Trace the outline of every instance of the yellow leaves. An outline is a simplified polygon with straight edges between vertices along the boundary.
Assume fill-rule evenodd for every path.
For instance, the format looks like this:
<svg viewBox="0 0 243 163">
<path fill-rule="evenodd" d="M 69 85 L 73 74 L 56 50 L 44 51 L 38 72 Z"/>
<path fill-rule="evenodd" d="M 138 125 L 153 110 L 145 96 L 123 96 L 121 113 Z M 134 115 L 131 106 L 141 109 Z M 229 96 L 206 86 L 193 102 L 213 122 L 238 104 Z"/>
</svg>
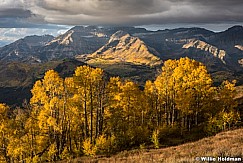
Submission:
<svg viewBox="0 0 243 163">
<path fill-rule="evenodd" d="M 47 122 L 48 125 L 54 127 L 55 129 L 56 123 L 56 119 L 52 117 L 48 117 Z"/>
<path fill-rule="evenodd" d="M 6 115 L 7 117 L 7 112 L 9 111 L 9 107 L 5 104 L 0 103 L 0 118 L 3 119 Z M 0 119 L 0 121 L 1 121 L 1 120 Z"/>
<path fill-rule="evenodd" d="M 66 159 L 71 160 L 72 159 L 71 156 L 70 152 L 68 150 L 66 146 L 60 156 L 62 160 L 63 159 Z M 70 162 L 69 160 L 68 162 Z"/>
<path fill-rule="evenodd" d="M 99 152 L 103 152 L 105 149 L 106 151 L 106 149 L 109 145 L 107 140 L 105 136 L 106 135 L 103 135 L 99 136 L 96 140 L 96 145 L 97 149 Z"/>
<path fill-rule="evenodd" d="M 74 82 L 73 77 L 69 77 L 65 78 L 65 79 L 64 83 L 65 81 L 65 86 L 66 86 L 70 88 L 74 88 Z"/>
<path fill-rule="evenodd" d="M 75 71 L 75 76 L 87 76 L 91 73 L 90 72 L 91 67 L 87 66 L 79 66 L 81 67 L 77 67 Z"/>
<path fill-rule="evenodd" d="M 215 117 L 210 117 L 208 125 L 208 130 L 212 132 L 213 133 L 221 130 L 225 130 L 227 126 L 229 128 L 230 128 L 232 124 L 236 124 L 240 119 L 240 117 L 239 113 L 233 110 L 232 110 L 228 112 L 223 111 L 219 112 Z"/>
<path fill-rule="evenodd" d="M 39 114 L 37 118 L 38 118 L 38 125 L 41 130 L 44 131 L 48 129 L 48 126 L 46 121 L 50 115 L 49 114 L 47 111 L 43 110 L 39 113 Z"/>
<path fill-rule="evenodd" d="M 89 138 L 84 140 L 83 144 L 82 148 L 83 146 L 83 151 L 85 155 L 89 156 L 93 156 L 97 154 L 102 154 L 106 152 L 110 152 L 108 151 L 115 147 L 115 136 L 113 135 L 107 138 L 106 137 L 104 134 L 102 135 L 101 135 L 97 138 L 96 139 L 94 144 L 91 143 Z"/>
<path fill-rule="evenodd" d="M 53 92 L 54 93 L 58 94 L 62 92 L 64 88 L 63 87 L 63 79 L 59 77 L 58 73 L 53 70 L 50 70 L 46 72 L 44 78 L 42 82 L 46 92 L 52 91 L 50 92 L 50 96 Z"/>
<path fill-rule="evenodd" d="M 33 88 L 31 91 L 33 95 L 33 96 L 30 101 L 31 104 L 36 104 L 38 105 L 43 104 L 41 105 L 48 103 L 49 99 L 62 94 L 64 90 L 63 81 L 64 80 L 59 77 L 58 73 L 53 70 L 50 70 L 46 72 L 43 80 L 42 81 L 40 80 L 35 83 Z"/>
<path fill-rule="evenodd" d="M 3 132 L 5 128 L 5 124 L 1 123 L 0 126 L 0 132 Z"/>
<path fill-rule="evenodd" d="M 111 97 L 113 93 L 116 94 L 114 93 L 118 93 L 122 90 L 120 90 L 122 85 L 121 79 L 118 77 L 111 77 L 107 86 L 108 93 L 110 93 Z"/>
<path fill-rule="evenodd" d="M 26 145 L 27 141 L 22 139 L 24 139 L 24 137 L 23 137 L 19 139 L 15 138 L 12 138 L 7 147 L 8 155 L 9 156 L 16 158 L 21 157 L 25 154 L 24 153 L 30 152 L 29 151 L 27 144 Z"/>
<path fill-rule="evenodd" d="M 109 118 L 112 117 L 113 114 L 107 109 L 105 110 L 104 111 L 104 116 L 105 118 Z"/>
<path fill-rule="evenodd" d="M 196 60 L 191 60 L 187 58 L 180 58 L 182 59 L 178 60 L 178 64 L 177 68 L 176 66 L 172 75 L 174 77 L 175 81 L 179 87 L 178 88 L 178 89 L 191 88 L 197 88 L 200 86 L 211 85 L 212 83 L 212 81 L 209 74 L 208 74 L 205 65 L 204 67 L 201 63 L 194 61 Z"/>
<path fill-rule="evenodd" d="M 160 131 L 157 129 L 153 131 L 152 135 L 151 140 L 153 143 L 156 149 L 157 148 L 158 149 L 160 144 L 159 143 L 159 135 Z"/>
<path fill-rule="evenodd" d="M 47 153 L 49 158 L 49 161 L 53 161 L 54 159 L 53 158 L 57 151 L 56 145 L 55 144 L 51 144 Z"/>
<path fill-rule="evenodd" d="M 32 158 L 33 157 L 26 158 L 26 163 L 37 163 L 41 162 L 41 160 L 37 155 L 35 156 Z"/>
<path fill-rule="evenodd" d="M 109 153 L 118 146 L 127 145 L 137 145 L 147 141 L 150 137 L 156 148 L 158 148 L 160 135 L 159 130 L 154 130 L 161 125 L 179 125 L 179 127 L 187 127 L 188 123 L 192 127 L 204 124 L 206 119 L 215 126 L 230 125 L 236 123 L 239 118 L 239 114 L 233 110 L 236 105 L 233 100 L 234 89 L 234 83 L 225 81 L 219 89 L 216 100 L 213 93 L 216 92 L 216 88 L 212 86 L 212 80 L 205 67 L 201 63 L 185 58 L 178 60 L 169 60 L 165 62 L 161 73 L 157 78 L 155 82 L 147 81 L 143 92 L 137 84 L 131 81 L 123 81 L 118 77 L 112 77 L 108 83 L 104 81 L 103 71 L 99 69 L 83 66 L 77 68 L 74 76 L 64 80 L 59 77 L 57 73 L 51 70 L 46 73 L 44 79 L 36 82 L 32 90 L 33 97 L 31 99 L 31 111 L 27 110 L 23 116 L 17 116 L 10 120 L 8 116 L 9 107 L 0 103 L 0 132 L 4 135 L 0 140 L 2 146 L 10 142 L 8 148 L 9 156 L 16 160 L 22 160 L 22 156 L 26 161 L 43 160 L 54 161 L 57 157 L 66 158 L 71 158 L 74 153 L 78 155 L 82 153 L 92 156 L 98 154 Z M 40 152 L 45 152 L 38 158 L 32 157 Z"/>
<path fill-rule="evenodd" d="M 42 83 L 40 80 L 38 82 L 37 80 L 33 87 L 31 91 L 32 95 L 33 95 L 31 99 L 30 100 L 30 104 L 34 104 L 40 102 L 43 104 L 46 100 L 45 95 L 46 97 L 45 92 L 43 88 Z M 44 98 L 45 100 L 42 99 Z"/>
<path fill-rule="evenodd" d="M 222 85 L 224 88 L 225 89 L 228 91 L 232 91 L 230 92 L 235 91 L 235 88 L 236 80 L 233 80 L 232 83 L 227 80 L 223 82 Z"/>
<path fill-rule="evenodd" d="M 121 95 L 120 94 L 116 94 L 115 96 L 114 94 L 114 100 L 121 101 L 122 99 Z"/>
<path fill-rule="evenodd" d="M 148 80 L 147 82 L 146 80 L 144 92 L 147 94 L 149 94 L 153 93 L 156 89 L 154 83 L 152 81 Z"/>
<path fill-rule="evenodd" d="M 97 151 L 97 147 L 91 143 L 90 139 L 89 138 L 85 140 L 84 140 L 83 144 L 82 148 L 83 146 L 83 151 L 85 155 L 90 156 L 92 156 L 96 155 Z"/>
<path fill-rule="evenodd" d="M 0 131 L 1 133 L 5 133 L 6 135 L 6 133 L 9 129 L 8 128 L 10 124 L 9 123 L 10 121 L 8 115 L 9 107 L 5 104 L 0 103 Z"/>
<path fill-rule="evenodd" d="M 79 66 L 81 67 L 77 67 L 76 71 L 75 69 L 74 82 L 77 84 L 75 85 L 86 87 L 91 84 L 92 85 L 96 83 L 101 81 L 103 77 L 103 70 L 99 68 L 92 68 L 88 66 Z"/>
<path fill-rule="evenodd" d="M 121 108 L 126 112 L 128 113 L 131 112 L 136 112 L 135 108 L 136 109 L 139 109 L 139 102 L 141 94 L 140 89 L 139 91 L 138 85 L 133 82 L 129 81 L 127 81 L 120 85 L 120 92 L 113 92 L 116 93 L 112 96 L 114 96 L 114 100 L 116 100 L 118 105 L 117 106 Z"/>
<path fill-rule="evenodd" d="M 42 149 L 43 148 L 46 146 L 49 140 L 48 138 L 48 134 L 47 136 L 43 135 L 37 135 L 36 138 L 36 142 L 38 146 Z"/>
<path fill-rule="evenodd" d="M 96 137 L 95 143 L 96 149 L 97 147 L 97 152 L 95 153 L 100 154 L 104 154 L 109 152 L 113 150 L 111 149 L 114 149 L 116 145 L 115 144 L 115 139 L 116 139 L 114 135 L 106 137 L 103 133 L 102 135 L 100 135 L 97 139 Z"/>
<path fill-rule="evenodd" d="M 200 63 L 194 60 L 187 58 L 182 58 L 178 60 L 169 60 L 165 62 L 162 68 L 162 72 L 157 78 L 154 83 L 159 95 L 159 99 L 161 99 L 166 102 L 164 103 L 166 108 L 169 104 L 171 106 L 175 105 L 177 109 L 178 109 L 186 114 L 192 114 L 196 110 L 200 110 L 200 104 L 208 98 L 212 93 L 214 89 L 212 89 L 212 80 L 210 76 L 207 72 L 206 67 Z"/>
<path fill-rule="evenodd" d="M 37 121 L 31 117 L 30 117 L 26 120 L 25 125 L 25 129 L 28 130 L 32 130 L 30 129 L 34 130 L 35 129 L 36 131 L 37 127 L 36 129 L 37 125 L 37 123 L 36 125 Z"/>
</svg>

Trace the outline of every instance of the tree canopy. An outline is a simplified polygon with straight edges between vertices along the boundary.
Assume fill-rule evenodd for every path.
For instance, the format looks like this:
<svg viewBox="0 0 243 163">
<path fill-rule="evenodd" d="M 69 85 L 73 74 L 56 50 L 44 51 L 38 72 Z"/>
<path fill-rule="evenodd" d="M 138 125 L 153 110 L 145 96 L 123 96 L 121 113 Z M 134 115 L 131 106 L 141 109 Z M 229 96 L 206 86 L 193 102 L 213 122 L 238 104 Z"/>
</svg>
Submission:
<svg viewBox="0 0 243 163">
<path fill-rule="evenodd" d="M 204 65 L 194 60 L 187 58 L 182 58 L 178 60 L 170 60 L 166 61 L 155 81 L 147 81 L 142 90 L 137 83 L 127 80 L 123 80 L 118 77 L 111 77 L 108 81 L 105 77 L 103 70 L 86 66 L 77 67 L 75 74 L 71 77 L 63 79 L 53 70 L 47 71 L 43 79 L 36 81 L 32 89 L 32 98 L 25 108 L 18 108 L 11 110 L 4 104 L 0 104 L 0 132 L 1 136 L 0 141 L 1 145 L 0 154 L 0 159 L 4 162 L 19 161 L 34 162 L 53 161 L 85 155 L 109 154 L 133 147 L 138 147 L 145 144 L 154 144 L 158 149 L 169 134 L 179 136 L 192 132 L 196 129 L 201 129 L 205 133 L 212 134 L 229 128 L 235 125 L 239 119 L 239 114 L 236 109 L 237 105 L 234 99 L 235 89 L 235 82 L 224 81 L 220 87 L 213 87 L 213 82 Z"/>
</svg>

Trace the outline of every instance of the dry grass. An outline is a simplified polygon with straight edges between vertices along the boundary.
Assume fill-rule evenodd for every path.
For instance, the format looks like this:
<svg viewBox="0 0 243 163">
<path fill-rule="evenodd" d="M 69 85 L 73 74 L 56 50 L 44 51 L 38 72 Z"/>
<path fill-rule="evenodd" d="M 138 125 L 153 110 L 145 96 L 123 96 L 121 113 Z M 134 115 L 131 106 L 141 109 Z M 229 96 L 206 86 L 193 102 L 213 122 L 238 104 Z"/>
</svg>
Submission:
<svg viewBox="0 0 243 163">
<path fill-rule="evenodd" d="M 239 129 L 231 131 L 223 132 L 211 137 L 205 138 L 198 141 L 185 144 L 177 146 L 165 148 L 161 149 L 139 150 L 128 151 L 122 152 L 109 158 L 101 157 L 102 158 L 96 157 L 83 157 L 75 159 L 68 162 L 79 163 L 89 163 L 93 162 L 104 163 L 110 162 L 111 163 L 115 162 L 118 163 L 125 163 L 129 162 L 134 163 L 143 163 L 158 162 L 173 163 L 200 162 L 195 160 L 196 157 L 201 157 L 205 156 L 212 157 L 239 157 L 243 159 L 243 129 Z"/>
</svg>

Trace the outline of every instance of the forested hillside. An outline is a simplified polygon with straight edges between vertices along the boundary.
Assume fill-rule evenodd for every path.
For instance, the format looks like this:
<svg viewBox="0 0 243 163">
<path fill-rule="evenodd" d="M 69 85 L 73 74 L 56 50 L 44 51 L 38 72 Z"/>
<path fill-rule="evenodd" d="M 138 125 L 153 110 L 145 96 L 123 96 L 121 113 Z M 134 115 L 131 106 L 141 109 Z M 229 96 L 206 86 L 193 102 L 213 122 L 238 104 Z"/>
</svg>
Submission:
<svg viewBox="0 0 243 163">
<path fill-rule="evenodd" d="M 108 78 L 100 68 L 92 68 L 88 66 L 81 66 L 76 68 L 73 77 L 61 78 L 58 73 L 53 70 L 47 71 L 43 79 L 36 81 L 32 89 L 32 97 L 29 103 L 26 103 L 24 108 L 19 108 L 11 109 L 5 104 L 0 104 L 0 131 L 1 135 L 0 142 L 1 146 L 0 153 L 0 159 L 4 162 L 19 162 L 23 161 L 30 162 L 40 162 L 61 160 L 86 155 L 90 156 L 99 155 L 110 155 L 126 149 L 137 148 L 144 148 L 148 145 L 153 145 L 154 148 L 159 148 L 164 145 L 170 145 L 177 144 L 175 141 L 196 139 L 208 135 L 214 134 L 218 132 L 235 126 L 240 119 L 241 116 L 236 108 L 238 104 L 234 101 L 235 91 L 235 81 L 225 81 L 219 86 L 215 88 L 212 84 L 213 82 L 204 65 L 194 60 L 187 58 L 182 58 L 178 60 L 169 60 L 165 62 L 161 72 L 155 81 L 147 81 L 143 90 L 137 84 L 128 80 L 123 80 L 118 77 L 114 77 Z"/>
</svg>

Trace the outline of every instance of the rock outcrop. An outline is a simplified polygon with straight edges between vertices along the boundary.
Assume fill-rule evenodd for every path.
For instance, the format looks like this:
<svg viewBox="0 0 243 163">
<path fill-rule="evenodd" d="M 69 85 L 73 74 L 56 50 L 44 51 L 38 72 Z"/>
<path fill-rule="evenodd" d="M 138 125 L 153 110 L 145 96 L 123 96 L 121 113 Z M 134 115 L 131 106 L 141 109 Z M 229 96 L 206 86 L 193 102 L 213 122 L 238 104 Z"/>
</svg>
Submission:
<svg viewBox="0 0 243 163">
<path fill-rule="evenodd" d="M 89 59 L 88 63 L 97 62 L 110 62 L 108 63 L 115 62 L 113 63 L 123 62 L 132 63 L 137 65 L 141 65 L 154 66 L 159 65 L 163 62 L 155 54 L 160 55 L 155 50 L 149 47 L 141 40 L 137 37 L 132 36 L 126 32 L 122 31 L 117 31 L 116 33 L 111 36 L 109 41 L 103 46 L 95 52 L 87 56 L 88 60 Z"/>
</svg>

